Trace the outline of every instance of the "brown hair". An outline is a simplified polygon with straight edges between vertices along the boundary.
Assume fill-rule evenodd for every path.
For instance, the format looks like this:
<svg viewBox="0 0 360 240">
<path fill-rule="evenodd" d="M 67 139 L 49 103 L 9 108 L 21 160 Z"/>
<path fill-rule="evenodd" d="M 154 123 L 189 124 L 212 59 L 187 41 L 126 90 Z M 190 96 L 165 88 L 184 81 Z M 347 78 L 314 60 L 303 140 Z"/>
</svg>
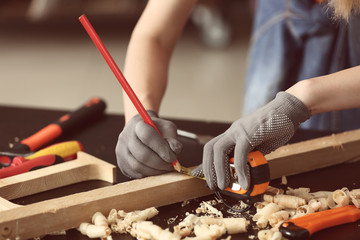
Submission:
<svg viewBox="0 0 360 240">
<path fill-rule="evenodd" d="M 329 0 L 328 2 L 329 6 L 333 9 L 335 18 L 338 19 L 344 19 L 347 21 L 348 21 L 352 13 L 360 12 L 360 0 Z"/>
</svg>

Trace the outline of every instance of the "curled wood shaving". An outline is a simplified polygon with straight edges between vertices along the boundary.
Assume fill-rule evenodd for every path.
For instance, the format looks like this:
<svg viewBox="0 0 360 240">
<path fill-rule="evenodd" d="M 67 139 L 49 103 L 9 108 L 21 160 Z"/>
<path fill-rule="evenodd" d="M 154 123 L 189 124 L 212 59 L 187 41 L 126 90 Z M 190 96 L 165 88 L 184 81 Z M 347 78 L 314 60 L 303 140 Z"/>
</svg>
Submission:
<svg viewBox="0 0 360 240">
<path fill-rule="evenodd" d="M 282 189 L 273 187 L 269 185 L 266 190 L 265 193 L 266 194 L 274 196 L 275 195 L 279 194 L 283 194 L 284 192 L 284 190 Z"/>
<path fill-rule="evenodd" d="M 190 203 L 190 201 L 188 200 L 186 200 L 182 202 L 181 207 L 184 207 Z"/>
<path fill-rule="evenodd" d="M 258 232 L 258 236 L 259 240 L 280 240 L 282 239 L 282 235 L 279 231 L 269 230 L 261 230 Z"/>
<path fill-rule="evenodd" d="M 298 197 L 290 195 L 278 194 L 279 195 L 272 196 L 268 195 L 264 195 L 264 200 L 268 202 L 273 203 L 280 205 L 284 208 L 296 208 L 302 205 L 305 205 L 306 203 L 305 199 Z"/>
<path fill-rule="evenodd" d="M 209 239 L 215 239 L 221 236 L 226 233 L 231 234 L 235 234 L 245 232 L 247 231 L 247 228 L 250 222 L 244 218 L 225 218 L 219 217 L 201 216 L 197 216 L 194 214 L 189 214 L 184 220 L 174 227 L 174 232 L 183 237 L 188 236 L 193 232 L 194 232 L 196 236 L 201 238 L 205 236 L 205 234 L 209 234 Z"/>
<path fill-rule="evenodd" d="M 247 231 L 248 226 L 251 222 L 243 217 L 224 218 L 222 212 L 214 207 L 220 201 L 214 200 L 201 202 L 199 207 L 194 211 L 205 216 L 199 216 L 187 212 L 185 219 L 175 226 L 173 233 L 167 229 L 163 229 L 147 220 L 158 214 L 157 208 L 150 208 L 139 211 L 127 212 L 120 210 L 112 209 L 107 218 L 99 212 L 95 213 L 92 219 L 92 223 L 82 223 L 78 229 L 85 235 L 92 237 L 99 237 L 103 239 L 111 239 L 111 232 L 124 233 L 130 233 L 138 239 L 150 240 L 155 239 L 181 239 L 185 240 L 196 239 L 216 239 L 221 237 L 224 233 L 235 234 Z M 360 207 L 360 189 L 354 189 L 350 191 L 346 188 L 339 189 L 333 192 L 327 191 L 322 191 L 311 193 L 309 188 L 287 189 L 286 194 L 280 189 L 269 187 L 264 196 L 264 202 L 255 202 L 256 214 L 252 216 L 252 220 L 258 225 L 253 229 L 258 231 L 258 238 L 261 240 L 273 240 L 282 238 L 278 228 L 283 221 L 330 208 L 344 206 L 350 204 Z M 179 217 L 177 216 L 168 220 L 168 224 L 172 223 Z M 238 205 L 234 205 L 240 208 L 243 206 L 241 201 Z M 270 226 L 271 229 L 266 229 Z"/>
<path fill-rule="evenodd" d="M 223 217 L 223 216 L 222 212 L 218 210 L 214 207 L 213 208 L 212 204 L 218 204 L 215 202 L 211 202 L 213 201 L 207 202 L 203 201 L 200 205 L 199 208 L 195 209 L 196 213 L 203 213 L 207 214 L 211 216 L 219 217 Z"/>
<path fill-rule="evenodd" d="M 78 229 L 82 234 L 87 236 L 90 238 L 105 238 L 111 234 L 111 231 L 109 227 L 99 226 L 88 223 L 81 223 Z"/>
<path fill-rule="evenodd" d="M 313 196 L 310 192 L 310 188 L 301 188 L 293 189 L 289 187 L 288 186 L 288 190 L 286 192 L 287 195 L 291 195 L 296 196 L 300 198 L 305 199 L 307 201 L 308 201 L 313 198 Z"/>
<path fill-rule="evenodd" d="M 119 233 L 123 233 L 130 232 L 133 223 L 135 222 L 144 221 L 150 219 L 158 214 L 158 210 L 156 208 L 152 207 L 144 210 L 139 211 L 141 210 L 130 212 L 126 212 L 120 209 L 117 213 L 118 218 L 116 219 L 116 223 L 111 225 L 111 229 L 115 232 Z"/>
<path fill-rule="evenodd" d="M 130 234 L 138 239 L 145 240 L 180 240 L 180 236 L 175 233 L 170 232 L 168 229 L 163 229 L 149 221 L 140 221 L 138 222 L 134 222 L 130 231 Z"/>
</svg>

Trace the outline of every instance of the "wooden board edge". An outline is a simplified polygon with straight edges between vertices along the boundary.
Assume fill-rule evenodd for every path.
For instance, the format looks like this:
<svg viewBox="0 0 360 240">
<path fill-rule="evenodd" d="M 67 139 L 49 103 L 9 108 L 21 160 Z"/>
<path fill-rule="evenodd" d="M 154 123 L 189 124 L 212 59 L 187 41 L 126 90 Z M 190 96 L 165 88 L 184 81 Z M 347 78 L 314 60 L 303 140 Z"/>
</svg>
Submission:
<svg viewBox="0 0 360 240">
<path fill-rule="evenodd" d="M 338 164 L 360 160 L 360 129 L 327 136 L 284 146 L 265 156 L 269 163 L 270 169 L 270 178 L 273 179 L 279 178 L 283 176 L 288 176 Z"/>
<path fill-rule="evenodd" d="M 78 227 L 81 222 L 89 221 L 93 213 L 100 211 L 106 214 L 113 208 L 129 211 L 155 206 L 157 207 L 166 205 L 211 194 L 212 190 L 208 189 L 205 182 L 196 178 L 173 172 L 167 174 L 140 179 L 102 188 L 45 201 L 21 207 L 1 212 L 0 231 L 7 229 L 7 235 L 0 235 L 0 240 L 8 238 L 15 239 L 16 237 L 25 238 L 29 238 L 44 235 L 53 232 Z"/>
</svg>

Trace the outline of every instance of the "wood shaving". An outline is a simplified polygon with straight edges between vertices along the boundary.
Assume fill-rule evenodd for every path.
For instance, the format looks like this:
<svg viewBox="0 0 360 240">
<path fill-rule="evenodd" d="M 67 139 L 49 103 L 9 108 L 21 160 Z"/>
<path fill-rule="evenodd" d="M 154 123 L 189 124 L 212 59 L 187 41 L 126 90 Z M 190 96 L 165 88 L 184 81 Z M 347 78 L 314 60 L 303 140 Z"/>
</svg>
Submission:
<svg viewBox="0 0 360 240">
<path fill-rule="evenodd" d="M 190 201 L 188 200 L 186 200 L 182 202 L 181 207 L 184 207 L 190 203 Z"/>
<path fill-rule="evenodd" d="M 297 196 L 298 197 L 306 200 L 307 201 L 308 201 L 313 198 L 313 196 L 310 192 L 310 188 L 301 188 L 293 189 L 289 187 L 288 186 L 288 190 L 286 192 L 287 195 Z"/>
<path fill-rule="evenodd" d="M 130 231 L 130 234 L 134 237 L 138 239 L 145 240 L 180 240 L 180 236 L 175 233 L 170 232 L 168 229 L 163 229 L 149 221 L 141 221 L 137 222 L 134 222 Z"/>
<path fill-rule="evenodd" d="M 284 190 L 279 188 L 271 187 L 273 186 L 268 186 L 268 187 L 265 192 L 265 194 L 271 195 L 273 196 L 279 194 L 283 194 L 284 192 Z"/>
<path fill-rule="evenodd" d="M 217 202 L 215 201 L 206 201 L 208 202 L 203 201 L 200 205 L 195 211 L 197 213 L 202 213 L 207 214 L 211 216 L 219 217 L 223 217 L 223 216 L 222 212 L 218 210 L 215 207 L 211 206 L 217 204 Z"/>
<path fill-rule="evenodd" d="M 253 220 L 257 222 L 257 226 L 264 229 L 258 232 L 258 238 L 261 240 L 265 240 L 282 239 L 278 228 L 284 220 L 292 219 L 319 211 L 323 211 L 332 208 L 344 206 L 348 205 L 352 203 L 359 208 L 360 205 L 355 196 L 357 192 L 360 196 L 360 189 L 355 189 L 351 191 L 346 188 L 339 189 L 332 192 L 328 191 L 322 191 L 311 193 L 309 188 L 302 188 L 294 189 L 288 188 L 286 193 L 291 195 L 278 194 L 274 195 L 265 194 L 264 197 L 265 202 L 258 202 L 255 204 L 257 208 L 257 214 L 254 215 Z M 268 222 L 273 228 L 270 230 L 266 229 L 267 225 L 265 224 L 266 220 L 263 216 L 270 212 L 269 207 L 273 212 L 268 218 Z M 276 208 L 269 204 L 276 204 L 282 210 L 275 211 Z"/>
<path fill-rule="evenodd" d="M 282 238 L 282 236 L 280 232 L 271 230 L 262 230 L 258 232 L 258 236 L 259 240 L 281 240 Z"/>
<path fill-rule="evenodd" d="M 174 232 L 182 237 L 186 237 L 194 232 L 197 237 L 207 239 L 216 239 L 226 233 L 231 234 L 235 234 L 245 232 L 247 231 L 247 228 L 250 222 L 244 218 L 225 218 L 219 217 L 201 216 L 197 216 L 193 214 L 189 214 L 184 220 L 174 227 Z M 210 238 L 203 238 L 207 236 Z"/>
<path fill-rule="evenodd" d="M 111 231 L 109 227 L 101 226 L 94 225 L 89 223 L 81 223 L 78 229 L 82 234 L 87 236 L 90 238 L 105 238 L 111 234 Z"/>
<path fill-rule="evenodd" d="M 107 218 L 99 212 L 95 213 L 92 219 L 92 223 L 82 223 L 78 230 L 89 237 L 96 237 L 109 240 L 111 239 L 111 233 L 128 233 L 137 238 L 142 240 L 165 239 L 183 240 L 218 239 L 226 233 L 230 235 L 225 239 L 231 239 L 230 234 L 234 234 L 246 232 L 249 225 L 250 221 L 243 217 L 230 217 L 224 218 L 222 212 L 217 209 L 214 205 L 220 204 L 218 200 L 202 201 L 194 212 L 198 215 L 186 212 L 185 217 L 179 224 L 175 225 L 172 232 L 168 229 L 163 229 L 152 222 L 148 220 L 158 214 L 157 208 L 151 208 L 129 212 L 121 210 L 112 209 L 109 213 Z M 256 224 L 253 230 L 258 232 L 257 237 L 261 240 L 272 240 L 283 239 L 278 229 L 284 221 L 331 208 L 353 204 L 359 208 L 360 206 L 360 189 L 355 189 L 351 190 L 344 188 L 333 191 L 321 191 L 311 193 L 309 188 L 287 189 L 286 194 L 280 189 L 269 187 L 263 197 L 264 201 L 255 202 L 256 214 L 250 215 L 252 219 Z M 232 206 L 235 208 L 243 208 L 248 206 L 243 202 L 239 200 L 239 204 Z M 167 224 L 172 224 L 177 220 L 179 216 L 167 220 Z M 256 235 L 250 235 L 248 239 L 254 239 Z M 188 205 L 188 201 L 184 201 L 182 204 Z"/>
<path fill-rule="evenodd" d="M 168 225 L 174 223 L 178 217 L 179 216 L 177 216 L 173 218 L 169 218 L 167 221 L 167 223 Z"/>
<path fill-rule="evenodd" d="M 296 196 L 280 194 L 273 196 L 264 194 L 264 201 L 277 204 L 282 206 L 284 208 L 296 208 L 300 206 L 305 205 L 306 203 L 305 199 Z"/>
<path fill-rule="evenodd" d="M 233 205 L 232 208 L 232 209 L 227 209 L 227 213 L 228 213 L 234 216 L 240 216 L 243 214 L 238 212 L 237 212 L 233 210 L 233 209 L 238 210 L 240 210 L 245 209 L 249 207 L 249 205 L 244 202 L 240 200 L 238 203 L 238 204 Z"/>
<path fill-rule="evenodd" d="M 112 231 L 119 233 L 126 233 L 131 231 L 132 225 L 133 223 L 143 221 L 150 219 L 158 214 L 158 210 L 156 208 L 152 207 L 144 210 L 139 210 L 131 212 L 126 212 L 120 209 L 117 213 L 117 218 L 114 223 L 111 224 L 111 227 Z"/>
</svg>

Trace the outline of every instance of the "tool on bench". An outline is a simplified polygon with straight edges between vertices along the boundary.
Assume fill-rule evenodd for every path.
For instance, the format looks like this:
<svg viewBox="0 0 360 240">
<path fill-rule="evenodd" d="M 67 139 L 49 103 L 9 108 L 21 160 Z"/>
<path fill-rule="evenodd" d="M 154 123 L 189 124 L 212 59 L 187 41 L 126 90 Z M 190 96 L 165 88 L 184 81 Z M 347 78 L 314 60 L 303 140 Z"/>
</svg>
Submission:
<svg viewBox="0 0 360 240">
<path fill-rule="evenodd" d="M 290 220 L 284 222 L 280 227 L 280 231 L 285 238 L 290 239 L 310 239 L 311 235 L 314 233 L 327 228 L 335 226 L 358 221 L 360 218 L 360 209 L 353 205 L 347 205 L 349 206 L 340 207 L 310 214 Z"/>
<path fill-rule="evenodd" d="M 65 161 L 64 160 L 63 158 L 57 155 L 44 155 L 46 156 L 41 156 L 31 160 L 27 160 L 21 157 L 16 157 L 11 165 L 11 166 L 1 169 L 0 170 L 0 179 L 5 178 L 23 173 L 42 168 L 43 167 L 54 165 Z"/>
<path fill-rule="evenodd" d="M 84 14 L 78 18 L 82 24 L 89 35 L 100 52 L 116 77 L 124 90 L 143 119 L 145 123 L 151 126 L 160 134 L 160 132 L 148 114 L 138 98 L 125 78 L 113 59 L 102 42 L 100 38 L 85 15 Z M 180 171 L 181 167 L 177 159 L 172 164 L 175 170 Z"/>
<path fill-rule="evenodd" d="M 30 160 L 41 156 L 50 155 L 58 155 L 66 159 L 68 158 L 72 158 L 76 156 L 76 152 L 83 150 L 83 148 L 82 144 L 78 141 L 65 141 L 67 142 L 58 143 L 45 148 L 38 151 L 34 153 L 33 152 L 27 153 L 20 153 L 4 152 L 0 152 L 0 168 L 2 167 L 6 167 L 10 166 L 13 162 L 14 158 L 18 158 L 21 157 L 27 160 Z"/>
<path fill-rule="evenodd" d="M 83 125 L 94 120 L 103 115 L 106 105 L 104 101 L 99 98 L 95 97 L 86 102 L 86 103 L 75 111 L 64 115 L 54 122 L 48 125 L 29 137 L 20 141 L 20 143 L 15 145 L 12 152 L 19 153 L 23 153 L 32 152 L 38 149 L 44 145 L 50 142 L 59 137 L 63 134 L 66 134 L 72 131 L 81 129 Z"/>
<path fill-rule="evenodd" d="M 83 147 L 81 143 L 77 141 L 68 141 L 66 142 L 58 143 L 41 150 L 33 154 L 14 157 L 10 166 L 0 169 L 0 179 L 3 178 L 15 175 L 33 170 L 52 165 L 62 162 L 74 159 L 76 158 L 78 152 L 83 150 Z"/>
</svg>

